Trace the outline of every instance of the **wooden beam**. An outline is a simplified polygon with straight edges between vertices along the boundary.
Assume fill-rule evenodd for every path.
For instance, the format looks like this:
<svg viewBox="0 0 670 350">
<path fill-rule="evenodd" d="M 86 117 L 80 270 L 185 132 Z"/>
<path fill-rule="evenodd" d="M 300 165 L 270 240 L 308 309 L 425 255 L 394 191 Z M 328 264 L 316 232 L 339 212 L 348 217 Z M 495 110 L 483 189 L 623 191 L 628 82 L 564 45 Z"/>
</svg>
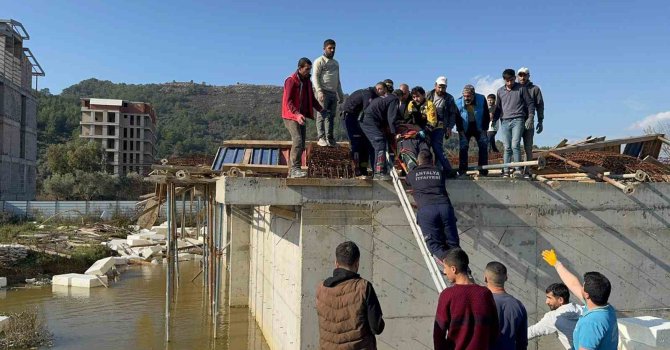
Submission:
<svg viewBox="0 0 670 350">
<path fill-rule="evenodd" d="M 657 140 L 661 134 L 655 134 L 651 135 L 648 135 L 636 137 L 625 138 L 599 142 L 591 143 L 580 145 L 568 146 L 560 148 L 547 151 L 548 152 L 552 152 L 556 154 L 578 151 L 601 149 L 608 147 L 632 143 L 651 141 Z"/>
<path fill-rule="evenodd" d="M 227 140 L 222 143 L 222 147 L 235 148 L 290 148 L 292 144 L 292 141 L 274 140 Z"/>
<path fill-rule="evenodd" d="M 249 170 L 253 172 L 264 173 L 281 173 L 288 174 L 288 165 L 273 165 L 251 164 L 233 164 L 227 163 L 229 164 L 223 164 L 222 171 L 227 171 L 233 168 L 238 168 L 242 171 L 245 171 Z"/>
<path fill-rule="evenodd" d="M 286 178 L 286 186 L 308 186 L 331 187 L 335 186 L 340 187 L 371 187 L 374 181 L 370 179 L 342 179 L 320 178 Z"/>
<path fill-rule="evenodd" d="M 279 217 L 289 220 L 295 220 L 297 217 L 297 213 L 294 209 L 293 211 L 293 206 L 281 206 L 271 205 L 269 208 L 270 213 L 271 213 Z"/>
</svg>

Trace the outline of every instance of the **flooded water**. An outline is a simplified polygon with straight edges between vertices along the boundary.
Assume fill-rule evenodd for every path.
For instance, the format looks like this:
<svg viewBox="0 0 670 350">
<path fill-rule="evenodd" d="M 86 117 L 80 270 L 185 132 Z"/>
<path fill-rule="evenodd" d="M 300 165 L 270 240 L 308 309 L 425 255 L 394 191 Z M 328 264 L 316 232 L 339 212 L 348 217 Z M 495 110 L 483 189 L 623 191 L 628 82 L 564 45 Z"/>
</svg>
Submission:
<svg viewBox="0 0 670 350">
<path fill-rule="evenodd" d="M 40 288 L 14 289 L 0 292 L 0 313 L 24 310 L 28 307 L 37 307 L 47 321 L 49 330 L 55 335 L 52 349 L 207 349 L 262 350 L 269 349 L 247 308 L 221 308 L 216 340 L 211 335 L 213 330 L 204 306 L 202 279 L 202 274 L 193 283 L 189 282 L 199 271 L 198 262 L 180 262 L 181 279 L 177 295 L 177 302 L 171 313 L 172 323 L 169 343 L 165 343 L 165 265 L 147 265 L 131 266 L 123 272 L 117 282 L 112 282 L 109 289 L 102 287 L 89 289 L 73 287 L 47 286 Z M 221 297 L 221 305 L 227 305 L 227 300 Z"/>
</svg>

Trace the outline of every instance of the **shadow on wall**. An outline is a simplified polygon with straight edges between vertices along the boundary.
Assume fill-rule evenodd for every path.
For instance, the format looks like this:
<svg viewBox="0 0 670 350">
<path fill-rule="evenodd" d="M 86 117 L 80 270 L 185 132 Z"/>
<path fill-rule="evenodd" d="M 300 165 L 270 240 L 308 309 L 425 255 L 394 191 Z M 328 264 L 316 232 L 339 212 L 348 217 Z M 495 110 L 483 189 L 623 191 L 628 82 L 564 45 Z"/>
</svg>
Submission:
<svg viewBox="0 0 670 350">
<path fill-rule="evenodd" d="M 499 260 L 509 268 L 508 289 L 525 303 L 530 314 L 544 313 L 544 290 L 549 284 L 559 280 L 555 271 L 543 262 L 539 253 L 543 250 L 553 247 L 569 268 L 580 276 L 587 271 L 600 271 L 610 279 L 613 285 L 612 302 L 616 307 L 630 309 L 668 306 L 670 288 L 668 258 L 670 254 L 670 233 L 667 216 L 670 202 L 664 192 L 670 192 L 670 187 L 641 186 L 633 196 L 627 196 L 612 187 L 593 187 L 584 192 L 582 187 L 594 184 L 581 184 L 557 191 L 536 183 L 509 184 L 498 181 L 469 181 L 462 186 L 448 186 L 457 211 L 462 245 L 470 254 L 475 274 L 480 274 L 487 261 Z"/>
</svg>

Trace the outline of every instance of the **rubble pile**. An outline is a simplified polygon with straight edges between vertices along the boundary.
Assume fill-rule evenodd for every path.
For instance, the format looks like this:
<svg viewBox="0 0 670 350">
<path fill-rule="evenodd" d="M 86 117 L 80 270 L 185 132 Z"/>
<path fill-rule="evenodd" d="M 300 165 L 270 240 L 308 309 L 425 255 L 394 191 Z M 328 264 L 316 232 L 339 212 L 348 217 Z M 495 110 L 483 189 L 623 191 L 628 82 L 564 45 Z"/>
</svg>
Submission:
<svg viewBox="0 0 670 350">
<path fill-rule="evenodd" d="M 26 246 L 17 244 L 0 244 L 0 266 L 8 266 L 13 264 L 17 261 L 26 258 L 28 252 L 28 248 Z"/>
<path fill-rule="evenodd" d="M 648 176 L 650 182 L 670 182 L 670 170 L 666 167 L 652 163 L 643 161 L 633 157 L 612 152 L 602 151 L 581 151 L 563 154 L 563 157 L 580 164 L 584 166 L 594 166 L 599 167 L 608 171 L 612 174 L 619 174 L 634 173 L 638 171 L 644 171 Z M 547 166 L 553 168 L 571 168 L 560 161 L 552 158 L 547 158 Z"/>
</svg>

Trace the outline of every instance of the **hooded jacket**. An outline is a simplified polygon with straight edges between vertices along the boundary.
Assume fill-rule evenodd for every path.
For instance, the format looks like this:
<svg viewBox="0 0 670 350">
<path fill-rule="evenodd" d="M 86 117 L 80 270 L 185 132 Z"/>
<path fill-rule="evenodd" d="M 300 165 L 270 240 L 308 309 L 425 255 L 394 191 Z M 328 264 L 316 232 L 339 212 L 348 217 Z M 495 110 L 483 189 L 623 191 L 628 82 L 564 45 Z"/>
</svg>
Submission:
<svg viewBox="0 0 670 350">
<path fill-rule="evenodd" d="M 384 330 L 385 324 L 382 318 L 382 311 L 372 284 L 356 273 L 342 268 L 338 268 L 333 271 L 333 276 L 327 279 L 317 287 L 316 298 L 316 305 L 319 322 L 319 337 L 320 349 L 325 350 L 333 349 L 340 350 L 376 350 L 375 334 L 380 334 Z"/>
</svg>

